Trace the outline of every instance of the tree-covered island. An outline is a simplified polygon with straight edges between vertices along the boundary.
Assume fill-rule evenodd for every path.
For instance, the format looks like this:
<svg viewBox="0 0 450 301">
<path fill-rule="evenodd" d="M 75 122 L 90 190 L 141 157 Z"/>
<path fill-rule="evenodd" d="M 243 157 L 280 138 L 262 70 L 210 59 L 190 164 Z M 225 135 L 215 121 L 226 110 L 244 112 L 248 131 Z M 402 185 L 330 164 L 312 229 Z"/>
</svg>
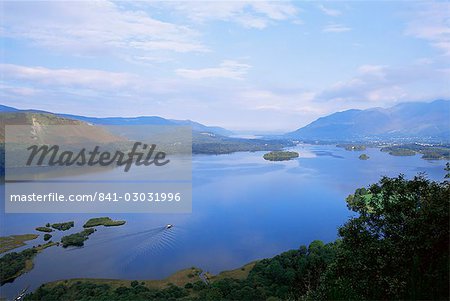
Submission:
<svg viewBox="0 0 450 301">
<path fill-rule="evenodd" d="M 274 151 L 264 154 L 263 158 L 266 160 L 271 161 L 285 161 L 290 160 L 294 158 L 298 158 L 299 156 L 300 155 L 296 152 L 292 151 Z"/>
<path fill-rule="evenodd" d="M 96 231 L 94 228 L 89 228 L 80 232 L 65 236 L 61 238 L 61 242 L 63 247 L 65 248 L 69 246 L 84 246 L 84 241 L 86 241 L 90 235 Z"/>
<path fill-rule="evenodd" d="M 369 156 L 365 154 L 361 154 L 359 157 L 360 160 L 368 160 L 370 157 Z"/>
<path fill-rule="evenodd" d="M 60 231 L 64 231 L 68 230 L 73 227 L 74 227 L 74 221 L 68 221 L 70 222 L 56 223 L 52 224 L 51 226 L 52 228 Z"/>
<path fill-rule="evenodd" d="M 366 150 L 366 145 L 358 144 L 338 144 L 337 147 L 339 147 L 343 148 L 348 151 L 362 151 Z"/>
<path fill-rule="evenodd" d="M 100 217 L 98 218 L 92 218 L 87 221 L 83 226 L 85 228 L 93 227 L 98 226 L 104 226 L 108 227 L 115 226 L 120 226 L 125 224 L 127 222 L 123 220 L 119 220 L 115 221 L 108 217 Z"/>
</svg>

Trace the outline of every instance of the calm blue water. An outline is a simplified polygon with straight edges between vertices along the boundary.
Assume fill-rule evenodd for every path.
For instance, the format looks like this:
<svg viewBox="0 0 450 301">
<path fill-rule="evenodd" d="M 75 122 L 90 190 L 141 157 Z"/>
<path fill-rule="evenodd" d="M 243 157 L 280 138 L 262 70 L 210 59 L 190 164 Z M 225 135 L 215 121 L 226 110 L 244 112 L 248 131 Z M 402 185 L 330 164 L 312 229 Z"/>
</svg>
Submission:
<svg viewBox="0 0 450 301">
<path fill-rule="evenodd" d="M 286 162 L 269 162 L 262 159 L 263 152 L 211 156 L 199 155 L 193 157 L 193 214 L 134 214 L 108 215 L 116 219 L 125 219 L 128 223 L 123 227 L 99 228 L 86 242 L 84 248 L 64 249 L 60 247 L 50 247 L 36 257 L 34 269 L 11 283 L 3 285 L 0 289 L 1 296 L 10 298 L 29 285 L 31 291 L 43 283 L 60 279 L 84 277 L 139 279 L 156 279 L 165 277 L 181 269 L 195 266 L 214 273 L 235 268 L 254 260 L 272 256 L 318 239 L 328 242 L 336 238 L 337 229 L 351 214 L 346 207 L 344 199 L 357 188 L 377 181 L 382 175 L 395 176 L 402 173 L 409 177 L 423 171 L 432 179 L 443 179 L 445 161 L 424 161 L 419 156 L 407 157 L 394 157 L 375 149 L 365 151 L 371 158 L 366 161 L 358 160 L 359 152 L 350 152 L 334 146 L 297 146 L 301 158 Z M 69 231 L 56 233 L 55 238 L 80 231 L 82 225 L 88 218 L 100 216 L 89 214 L 4 214 L 2 198 L 0 217 L 1 221 L 1 235 L 33 233 L 35 227 L 48 223 L 75 220 L 76 226 Z M 174 228 L 165 231 L 164 226 L 169 223 L 174 224 Z M 39 238 L 32 243 L 37 244 L 43 238 Z"/>
</svg>

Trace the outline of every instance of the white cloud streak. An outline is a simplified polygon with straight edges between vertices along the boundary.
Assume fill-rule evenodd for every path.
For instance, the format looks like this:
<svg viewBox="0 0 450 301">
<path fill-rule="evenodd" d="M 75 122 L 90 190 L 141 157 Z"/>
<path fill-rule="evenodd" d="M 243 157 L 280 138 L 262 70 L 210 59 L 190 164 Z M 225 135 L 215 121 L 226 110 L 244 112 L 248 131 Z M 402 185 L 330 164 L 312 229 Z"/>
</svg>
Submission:
<svg viewBox="0 0 450 301">
<path fill-rule="evenodd" d="M 232 60 L 228 60 L 223 62 L 217 67 L 198 69 L 177 69 L 176 74 L 185 78 L 197 80 L 199 79 L 218 78 L 235 79 L 240 80 L 244 77 L 247 72 L 251 67 L 250 65 L 237 62 Z"/>
<path fill-rule="evenodd" d="M 321 11 L 326 15 L 334 17 L 341 15 L 341 11 L 334 9 L 328 8 L 323 5 L 319 5 L 318 7 L 320 11 Z"/>
<path fill-rule="evenodd" d="M 37 84 L 41 84 L 47 86 L 74 87 L 107 90 L 129 87 L 135 83 L 138 77 L 128 73 L 110 72 L 92 69 L 52 69 L 41 67 L 32 67 L 8 64 L 0 64 L 0 73 L 4 79 L 13 80 L 20 80 Z"/>
<path fill-rule="evenodd" d="M 344 32 L 351 31 L 351 28 L 347 26 L 340 24 L 330 24 L 326 26 L 322 29 L 323 32 L 328 33 L 339 33 Z"/>
</svg>

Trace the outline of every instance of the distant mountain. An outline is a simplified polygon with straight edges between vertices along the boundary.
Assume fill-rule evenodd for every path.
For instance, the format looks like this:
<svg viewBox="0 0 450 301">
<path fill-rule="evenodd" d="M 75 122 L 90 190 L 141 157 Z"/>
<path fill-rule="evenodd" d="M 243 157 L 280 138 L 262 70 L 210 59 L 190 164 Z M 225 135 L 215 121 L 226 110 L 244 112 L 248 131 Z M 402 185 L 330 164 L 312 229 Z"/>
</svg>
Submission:
<svg viewBox="0 0 450 301">
<path fill-rule="evenodd" d="M 207 126 L 200 123 L 189 120 L 182 120 L 166 119 L 161 117 L 155 116 L 126 117 L 109 117 L 103 118 L 82 116 L 78 115 L 62 114 L 38 110 L 29 109 L 25 110 L 20 110 L 16 108 L 2 105 L 0 105 L 0 112 L 24 112 L 47 113 L 54 114 L 61 117 L 78 120 L 93 124 L 102 125 L 185 125 L 192 126 L 193 131 L 214 133 L 213 134 L 225 136 L 229 136 L 234 134 L 233 132 L 223 128 L 214 126 Z"/>
<path fill-rule="evenodd" d="M 446 100 L 437 100 L 429 103 L 417 102 L 405 103 L 399 104 L 390 108 L 374 108 L 363 110 L 359 110 L 353 109 L 336 113 L 320 118 L 309 124 L 297 130 L 286 134 L 287 137 L 295 139 L 329 141 L 348 141 L 378 139 L 404 139 L 439 140 L 450 141 L 450 101 Z"/>
</svg>

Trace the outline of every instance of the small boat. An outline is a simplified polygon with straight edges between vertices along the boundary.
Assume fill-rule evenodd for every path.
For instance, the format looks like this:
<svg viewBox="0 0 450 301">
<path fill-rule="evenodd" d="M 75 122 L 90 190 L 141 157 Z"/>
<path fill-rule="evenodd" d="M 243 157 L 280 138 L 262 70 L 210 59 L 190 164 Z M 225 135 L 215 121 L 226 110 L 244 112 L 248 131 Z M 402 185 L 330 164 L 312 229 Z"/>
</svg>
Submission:
<svg viewBox="0 0 450 301">
<path fill-rule="evenodd" d="M 23 300 L 24 295 L 25 296 L 27 289 L 28 291 L 29 286 L 28 286 L 22 290 L 15 298 L 14 301 L 18 301 Z"/>
<path fill-rule="evenodd" d="M 165 229 L 169 229 L 173 227 L 173 225 L 171 224 L 167 224 L 165 227 Z"/>
</svg>

